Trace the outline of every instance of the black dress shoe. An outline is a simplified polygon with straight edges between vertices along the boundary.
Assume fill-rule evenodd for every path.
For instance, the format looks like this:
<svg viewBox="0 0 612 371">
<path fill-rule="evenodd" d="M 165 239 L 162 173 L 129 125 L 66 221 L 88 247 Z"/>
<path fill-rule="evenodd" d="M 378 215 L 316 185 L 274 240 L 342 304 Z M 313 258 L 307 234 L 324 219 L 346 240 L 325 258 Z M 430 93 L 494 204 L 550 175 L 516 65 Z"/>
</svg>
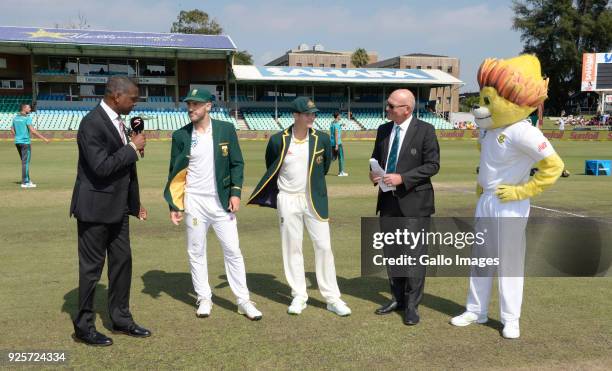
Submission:
<svg viewBox="0 0 612 371">
<path fill-rule="evenodd" d="M 125 334 L 125 335 L 142 338 L 151 336 L 151 332 L 145 328 L 141 327 L 134 323 L 134 324 L 131 325 L 127 327 L 119 327 L 113 326 L 112 331 L 115 333 Z"/>
<path fill-rule="evenodd" d="M 403 321 L 405 325 L 407 325 L 411 326 L 416 325 L 419 323 L 420 319 L 418 312 L 415 308 L 411 307 L 407 307 L 405 312 L 404 321 Z"/>
<path fill-rule="evenodd" d="M 388 314 L 394 311 L 399 311 L 404 309 L 404 305 L 394 300 L 393 300 L 388 303 L 382 306 L 375 310 L 375 314 L 379 315 L 383 315 Z"/>
<path fill-rule="evenodd" d="M 91 346 L 109 346 L 113 344 L 112 339 L 94 330 L 85 335 L 81 334 L 76 334 L 78 333 L 73 334 L 73 338 L 75 341 L 84 343 Z"/>
</svg>

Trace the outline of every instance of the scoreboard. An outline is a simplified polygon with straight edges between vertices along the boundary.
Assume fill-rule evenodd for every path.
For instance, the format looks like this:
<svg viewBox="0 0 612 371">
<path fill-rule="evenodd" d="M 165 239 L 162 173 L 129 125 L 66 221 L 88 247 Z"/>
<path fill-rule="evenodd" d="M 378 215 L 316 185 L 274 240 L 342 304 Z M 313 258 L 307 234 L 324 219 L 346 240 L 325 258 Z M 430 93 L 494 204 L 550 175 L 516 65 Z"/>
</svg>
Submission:
<svg viewBox="0 0 612 371">
<path fill-rule="evenodd" d="M 601 91 L 612 90 L 612 53 L 583 53 L 582 77 L 581 90 L 584 91 Z"/>
</svg>

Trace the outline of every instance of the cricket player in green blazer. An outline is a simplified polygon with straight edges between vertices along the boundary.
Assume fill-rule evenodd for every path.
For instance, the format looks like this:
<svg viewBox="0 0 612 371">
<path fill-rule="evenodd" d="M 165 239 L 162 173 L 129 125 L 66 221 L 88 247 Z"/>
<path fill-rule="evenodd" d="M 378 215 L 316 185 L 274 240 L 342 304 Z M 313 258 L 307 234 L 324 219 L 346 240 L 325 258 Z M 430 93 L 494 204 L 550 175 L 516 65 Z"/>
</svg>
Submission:
<svg viewBox="0 0 612 371">
<path fill-rule="evenodd" d="M 238 312 L 253 320 L 262 319 L 262 313 L 258 311 L 250 300 L 246 280 L 244 260 L 240 248 L 235 213 L 239 210 L 244 164 L 235 129 L 232 123 L 211 119 L 210 115 L 213 97 L 206 89 L 192 89 L 185 99 L 191 123 L 173 132 L 168 181 L 163 194 L 170 207 L 170 220 L 177 226 L 185 218 L 187 237 L 187 247 L 193 284 L 197 297 L 197 304 L 196 316 L 201 317 L 209 317 L 212 307 L 212 294 L 208 279 L 206 248 L 206 236 L 208 228 L 212 226 L 222 246 L 228 283 L 232 291 L 237 298 Z"/>
<path fill-rule="evenodd" d="M 340 298 L 340 292 L 337 284 L 333 253 L 332 253 L 328 220 L 328 203 L 325 177 L 331 164 L 331 147 L 329 135 L 313 128 L 314 121 L 318 110 L 313 101 L 306 97 L 298 97 L 292 103 L 294 123 L 291 127 L 270 137 L 265 156 L 267 171 L 255 189 L 248 203 L 277 209 L 279 218 L 285 276 L 292 291 L 293 300 L 288 309 L 289 314 L 299 315 L 306 307 L 307 296 L 302 247 L 304 223 L 314 244 L 316 277 L 321 294 L 327 302 L 327 309 L 341 316 L 351 315 L 351 310 Z"/>
</svg>

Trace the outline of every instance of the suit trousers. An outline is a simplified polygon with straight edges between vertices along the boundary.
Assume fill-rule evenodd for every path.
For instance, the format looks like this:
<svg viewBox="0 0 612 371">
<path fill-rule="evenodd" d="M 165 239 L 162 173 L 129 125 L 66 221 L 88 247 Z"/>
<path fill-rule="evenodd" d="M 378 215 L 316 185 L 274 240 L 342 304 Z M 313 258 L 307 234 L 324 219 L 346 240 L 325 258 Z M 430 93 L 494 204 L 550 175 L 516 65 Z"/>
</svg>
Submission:
<svg viewBox="0 0 612 371">
<path fill-rule="evenodd" d="M 313 244 L 315 256 L 315 267 L 317 283 L 321 294 L 328 303 L 343 302 L 339 299 L 341 295 L 337 284 L 335 266 L 333 253 L 331 247 L 329 222 L 319 220 L 310 209 L 304 193 L 291 194 L 279 191 L 277 198 L 277 208 L 279 219 L 282 247 L 282 252 L 285 275 L 292 292 L 292 297 L 306 301 L 308 297 L 306 289 L 306 285 L 302 247 L 303 237 L 303 228 L 305 224 Z"/>
<path fill-rule="evenodd" d="M 73 323 L 77 334 L 85 335 L 95 328 L 94 297 L 96 286 L 101 277 L 106 255 L 108 255 L 108 312 L 113 325 L 120 327 L 128 327 L 134 323 L 129 307 L 129 303 L 132 269 L 132 260 L 129 235 L 129 220 L 126 212 L 121 222 L 110 224 L 93 223 L 77 221 L 78 235 L 79 279 L 79 304 L 78 313 Z"/>
<path fill-rule="evenodd" d="M 398 268 L 394 267 L 389 267 L 388 274 L 391 293 L 397 302 L 402 305 L 416 309 L 422 300 L 424 292 L 425 279 L 426 271 L 425 266 L 418 265 L 410 268 L 402 267 Z M 403 215 L 396 197 L 390 191 L 382 193 L 381 208 L 380 207 L 381 229 L 386 232 L 393 231 L 397 228 L 405 228 L 411 232 L 417 232 L 424 228 L 426 232 L 429 230 L 430 217 L 413 217 L 409 218 Z M 404 254 L 409 255 L 415 258 L 418 263 L 419 256 L 427 254 L 427 246 L 419 244 L 412 249 L 399 248 L 392 246 L 388 246 L 382 251 L 386 257 L 396 257 L 400 254 Z"/>
<path fill-rule="evenodd" d="M 481 195 L 476 208 L 476 218 L 486 218 L 488 225 L 495 224 L 488 228 L 488 235 L 486 240 L 490 242 L 486 249 L 493 250 L 492 254 L 500 257 L 500 265 L 498 273 L 498 285 L 500 300 L 500 319 L 503 324 L 519 320 L 521 311 L 524 279 L 523 272 L 526 243 L 525 231 L 530 209 L 529 199 L 504 203 L 499 200 L 491 190 Z M 467 299 L 466 310 L 483 316 L 487 315 L 493 280 L 494 272 L 486 272 L 482 274 L 472 274 L 469 281 L 469 287 Z"/>
<path fill-rule="evenodd" d="M 249 293 L 246 282 L 246 276 L 244 260 L 239 245 L 237 222 L 235 215 L 224 210 L 216 195 L 196 195 L 187 193 L 185 197 L 185 220 L 187 236 L 187 249 L 193 285 L 198 301 L 204 299 L 211 300 L 212 292 L 208 279 L 207 256 L 207 231 L 211 225 L 220 241 L 223 252 L 225 269 L 229 286 L 236 297 L 239 305 L 249 301 Z"/>
</svg>

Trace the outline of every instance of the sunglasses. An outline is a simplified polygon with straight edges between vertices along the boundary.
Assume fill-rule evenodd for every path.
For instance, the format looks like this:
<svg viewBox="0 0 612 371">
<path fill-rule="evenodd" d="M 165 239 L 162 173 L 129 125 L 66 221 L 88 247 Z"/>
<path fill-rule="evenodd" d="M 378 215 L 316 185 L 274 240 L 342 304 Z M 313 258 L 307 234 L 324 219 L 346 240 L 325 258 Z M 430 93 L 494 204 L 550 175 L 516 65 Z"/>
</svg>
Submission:
<svg viewBox="0 0 612 371">
<path fill-rule="evenodd" d="M 388 102 L 386 103 L 386 107 L 387 107 L 391 109 L 394 109 L 400 107 L 407 107 L 410 105 L 394 105 Z"/>
</svg>

